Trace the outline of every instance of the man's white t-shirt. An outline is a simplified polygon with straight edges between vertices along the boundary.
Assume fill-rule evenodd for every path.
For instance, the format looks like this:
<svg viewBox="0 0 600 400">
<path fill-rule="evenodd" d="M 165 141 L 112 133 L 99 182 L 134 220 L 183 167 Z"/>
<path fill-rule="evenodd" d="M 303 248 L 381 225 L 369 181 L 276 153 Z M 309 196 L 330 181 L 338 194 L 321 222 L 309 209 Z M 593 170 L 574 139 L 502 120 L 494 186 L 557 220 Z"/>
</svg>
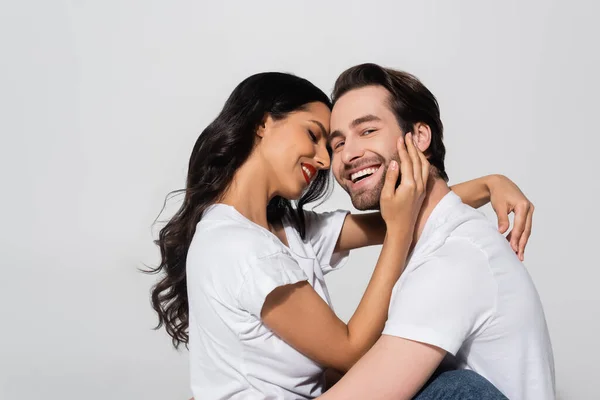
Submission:
<svg viewBox="0 0 600 400">
<path fill-rule="evenodd" d="M 471 369 L 486 378 L 510 399 L 547 400 L 555 398 L 554 369 L 553 354 L 543 310 L 538 294 L 526 269 L 513 252 L 508 242 L 485 216 L 463 203 L 457 195 L 450 191 L 437 205 L 428 219 L 403 274 L 395 286 L 389 310 L 388 319 L 383 333 L 433 345 L 447 351 L 446 362 L 458 368 Z"/>
<path fill-rule="evenodd" d="M 323 392 L 323 368 L 294 349 L 272 332 L 260 319 L 261 310 L 267 295 L 277 287 L 306 280 L 331 307 L 331 303 L 323 275 L 345 262 L 347 254 L 333 254 L 347 211 L 339 211 L 322 214 L 306 211 L 306 238 L 304 242 L 287 217 L 283 221 L 289 248 L 269 231 L 245 218 L 231 206 L 216 204 L 207 209 L 197 227 L 187 258 L 187 279 L 189 310 L 189 339 L 191 386 L 195 399 L 305 399 L 317 397 Z"/>
</svg>

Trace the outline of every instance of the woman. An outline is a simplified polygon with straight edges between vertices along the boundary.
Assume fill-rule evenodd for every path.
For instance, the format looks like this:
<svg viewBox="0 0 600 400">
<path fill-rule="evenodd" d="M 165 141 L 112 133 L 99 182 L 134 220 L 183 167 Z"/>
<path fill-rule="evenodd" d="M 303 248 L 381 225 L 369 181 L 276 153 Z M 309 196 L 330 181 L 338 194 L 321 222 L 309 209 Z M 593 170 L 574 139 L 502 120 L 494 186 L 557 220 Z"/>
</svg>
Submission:
<svg viewBox="0 0 600 400">
<path fill-rule="evenodd" d="M 428 177 L 429 163 L 410 141 L 399 143 L 400 165 L 390 164 L 381 200 L 381 213 L 350 215 L 343 211 L 321 214 L 302 210 L 305 204 L 323 198 L 328 188 L 330 153 L 326 145 L 331 105 L 326 95 L 308 81 L 288 74 L 264 73 L 247 78 L 232 93 L 218 117 L 206 128 L 197 141 L 191 155 L 183 206 L 161 231 L 157 242 L 163 258 L 155 271 L 166 273 L 151 292 L 153 305 L 176 346 L 189 341 L 192 389 L 196 398 L 312 398 L 321 394 L 324 386 L 323 367 L 345 372 L 374 344 L 383 329 L 393 286 L 403 270 Z M 347 325 L 333 313 L 323 274 L 338 266 L 350 249 L 383 243 L 383 248 L 370 282 L 357 310 Z M 490 191 L 480 180 L 456 188 L 465 202 L 478 206 Z M 499 180 L 498 184 L 512 196 L 523 197 L 512 183 Z M 305 323 L 290 330 L 289 314 Z M 403 177 L 400 186 L 395 187 L 399 171 Z"/>
</svg>

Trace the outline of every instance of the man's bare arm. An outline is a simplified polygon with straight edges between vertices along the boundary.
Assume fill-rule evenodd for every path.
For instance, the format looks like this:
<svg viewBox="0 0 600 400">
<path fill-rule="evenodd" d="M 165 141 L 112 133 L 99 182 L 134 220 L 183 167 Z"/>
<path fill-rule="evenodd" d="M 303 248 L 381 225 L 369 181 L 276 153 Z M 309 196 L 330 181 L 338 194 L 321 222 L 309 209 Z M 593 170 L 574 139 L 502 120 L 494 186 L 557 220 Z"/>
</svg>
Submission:
<svg viewBox="0 0 600 400">
<path fill-rule="evenodd" d="M 444 357 L 447 352 L 437 347 L 393 336 L 383 335 L 368 353 L 331 389 L 318 399 L 325 400 L 344 400 L 361 399 L 384 400 L 409 400 L 417 393 L 432 375 Z"/>
</svg>

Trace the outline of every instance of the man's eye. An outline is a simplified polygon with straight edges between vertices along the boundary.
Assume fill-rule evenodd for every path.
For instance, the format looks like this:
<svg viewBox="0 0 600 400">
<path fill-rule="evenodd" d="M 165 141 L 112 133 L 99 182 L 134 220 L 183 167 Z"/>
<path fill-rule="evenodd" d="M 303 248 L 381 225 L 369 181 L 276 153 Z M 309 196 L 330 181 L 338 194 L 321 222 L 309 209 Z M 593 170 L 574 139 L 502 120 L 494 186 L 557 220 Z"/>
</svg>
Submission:
<svg viewBox="0 0 600 400">
<path fill-rule="evenodd" d="M 318 141 L 316 136 L 309 128 L 308 132 L 310 136 L 312 141 L 316 143 Z"/>
<path fill-rule="evenodd" d="M 340 148 L 344 145 L 344 141 L 341 141 L 337 143 L 334 146 L 334 150 L 336 150 Z"/>
<path fill-rule="evenodd" d="M 374 129 L 369 129 L 364 131 L 363 131 L 362 135 L 365 136 L 363 135 L 368 135 L 374 132 L 376 130 Z"/>
</svg>

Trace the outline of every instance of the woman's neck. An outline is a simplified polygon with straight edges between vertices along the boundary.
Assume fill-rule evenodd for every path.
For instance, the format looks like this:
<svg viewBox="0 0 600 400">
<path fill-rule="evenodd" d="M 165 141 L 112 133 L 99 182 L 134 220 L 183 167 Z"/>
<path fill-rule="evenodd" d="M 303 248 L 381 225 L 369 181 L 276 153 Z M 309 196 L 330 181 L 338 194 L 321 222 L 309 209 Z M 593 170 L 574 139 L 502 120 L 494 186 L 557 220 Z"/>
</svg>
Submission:
<svg viewBox="0 0 600 400">
<path fill-rule="evenodd" d="M 267 220 L 267 205 L 272 196 L 267 180 L 268 172 L 264 169 L 264 165 L 251 157 L 246 163 L 239 168 L 235 175 L 229 188 L 223 197 L 221 203 L 232 206 L 241 214 L 248 219 L 266 229 L 271 230 Z"/>
</svg>

